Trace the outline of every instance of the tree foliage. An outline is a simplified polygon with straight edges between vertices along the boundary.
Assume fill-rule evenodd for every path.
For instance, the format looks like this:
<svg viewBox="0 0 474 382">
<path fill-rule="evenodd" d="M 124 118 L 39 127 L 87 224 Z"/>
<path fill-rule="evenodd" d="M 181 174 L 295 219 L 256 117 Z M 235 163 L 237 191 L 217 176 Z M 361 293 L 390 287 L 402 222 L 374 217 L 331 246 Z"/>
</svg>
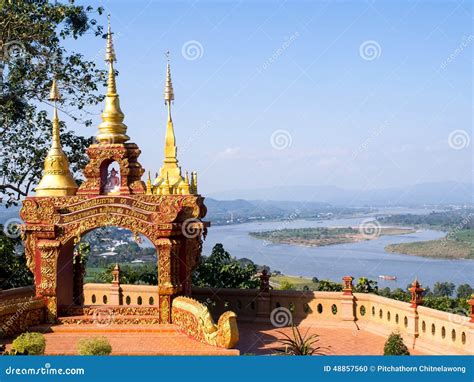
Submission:
<svg viewBox="0 0 474 382">
<path fill-rule="evenodd" d="M 258 288 L 259 284 L 259 280 L 255 278 L 257 270 L 256 264 L 250 263 L 242 264 L 230 255 L 224 248 L 222 244 L 218 243 L 214 247 L 209 257 L 203 257 L 200 263 L 193 274 L 192 279 L 194 285 L 200 287 L 225 288 L 238 288 L 247 289 Z"/>
<path fill-rule="evenodd" d="M 87 126 L 91 125 L 90 113 L 87 108 L 101 101 L 104 97 L 97 94 L 97 84 L 105 80 L 104 71 L 97 69 L 94 62 L 85 60 L 81 54 L 67 51 L 63 45 L 66 40 L 76 39 L 89 33 L 102 36 L 102 28 L 92 16 L 102 14 L 102 9 L 75 5 L 73 1 L 66 3 L 38 0 L 34 1 L 0 1 L 0 180 L 0 196 L 7 205 L 16 204 L 20 198 L 28 194 L 39 180 L 43 166 L 43 162 L 51 141 L 51 125 L 48 115 L 51 106 L 46 102 L 53 76 L 57 79 L 62 89 L 63 98 L 60 102 L 60 109 L 74 120 Z M 68 156 L 73 174 L 84 167 L 86 160 L 84 149 L 92 142 L 92 138 L 85 138 L 65 130 L 65 124 L 61 123 L 61 139 L 64 150 Z"/>
<path fill-rule="evenodd" d="M 6 236 L 2 225 L 0 225 L 0 289 L 7 289 L 31 285 L 33 284 L 33 276 L 32 274 L 26 265 L 26 260 L 21 243 L 20 238 Z"/>
</svg>

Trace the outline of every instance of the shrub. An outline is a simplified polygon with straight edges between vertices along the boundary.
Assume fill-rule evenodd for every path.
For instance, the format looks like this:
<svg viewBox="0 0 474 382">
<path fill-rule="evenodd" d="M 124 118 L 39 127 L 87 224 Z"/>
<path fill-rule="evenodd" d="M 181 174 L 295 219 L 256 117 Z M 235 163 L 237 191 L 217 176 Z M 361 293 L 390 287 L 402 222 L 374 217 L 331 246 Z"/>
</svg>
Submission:
<svg viewBox="0 0 474 382">
<path fill-rule="evenodd" d="M 27 332 L 20 335 L 14 339 L 11 350 L 13 354 L 34 355 L 40 355 L 44 354 L 46 343 L 44 336 L 40 333 L 32 332 Z"/>
<path fill-rule="evenodd" d="M 396 332 L 392 332 L 388 338 L 385 344 L 384 349 L 384 355 L 410 355 L 409 351 L 405 344 L 404 345 L 403 339 L 400 334 L 401 333 Z"/>
<path fill-rule="evenodd" d="M 316 333 L 308 336 L 308 330 L 303 336 L 300 332 L 298 328 L 294 325 L 292 325 L 292 337 L 282 332 L 277 332 L 283 336 L 283 338 L 277 342 L 285 346 L 281 349 L 276 349 L 276 354 L 285 355 L 301 355 L 305 356 L 312 355 L 325 355 L 328 349 L 327 347 L 316 346 L 319 341 L 319 337 Z"/>
<path fill-rule="evenodd" d="M 108 355 L 112 352 L 112 348 L 107 338 L 103 337 L 94 337 L 90 338 L 86 338 L 78 341 L 77 347 L 79 355 Z"/>
</svg>

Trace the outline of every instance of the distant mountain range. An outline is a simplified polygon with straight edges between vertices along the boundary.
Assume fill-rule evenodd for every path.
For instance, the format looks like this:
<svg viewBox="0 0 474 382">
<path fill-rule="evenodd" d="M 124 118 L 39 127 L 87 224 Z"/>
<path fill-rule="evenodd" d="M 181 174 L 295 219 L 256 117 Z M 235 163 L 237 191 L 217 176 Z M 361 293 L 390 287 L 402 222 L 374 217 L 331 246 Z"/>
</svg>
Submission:
<svg viewBox="0 0 474 382">
<path fill-rule="evenodd" d="M 371 208 L 400 206 L 409 207 L 459 205 L 473 205 L 473 185 L 467 183 L 446 182 L 442 183 L 427 183 L 404 187 L 398 187 L 375 190 L 348 190 L 333 186 L 287 186 L 250 190 L 235 190 L 227 192 L 213 193 L 206 195 L 205 203 L 208 210 L 206 219 L 218 224 L 236 223 L 254 220 L 288 218 L 314 218 L 323 217 L 327 215 L 338 216 L 370 212 Z M 0 205 L 0 223 L 19 216 L 19 207 L 6 208 Z"/>
<path fill-rule="evenodd" d="M 329 204 L 335 206 L 409 206 L 432 205 L 448 205 L 452 204 L 461 205 L 474 203 L 473 183 L 447 182 L 440 182 L 436 183 L 425 183 L 409 186 L 370 190 L 353 190 L 341 188 L 334 186 L 277 186 L 269 188 L 232 190 L 205 195 L 214 199 L 225 200 L 242 199 L 246 200 L 281 201 L 293 202 L 298 201 L 308 201 L 321 204 Z"/>
</svg>

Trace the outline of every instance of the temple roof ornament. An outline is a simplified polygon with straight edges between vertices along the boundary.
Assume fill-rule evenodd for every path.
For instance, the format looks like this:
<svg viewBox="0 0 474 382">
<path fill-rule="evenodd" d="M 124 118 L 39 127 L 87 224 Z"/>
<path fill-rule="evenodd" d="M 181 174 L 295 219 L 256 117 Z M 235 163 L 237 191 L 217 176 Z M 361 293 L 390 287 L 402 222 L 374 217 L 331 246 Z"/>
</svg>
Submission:
<svg viewBox="0 0 474 382">
<path fill-rule="evenodd" d="M 190 194 L 197 194 L 197 173 L 192 171 L 190 180 L 186 172 L 186 177 L 182 177 L 181 169 L 178 164 L 176 140 L 171 110 L 171 105 L 174 100 L 174 91 L 171 76 L 171 72 L 169 60 L 169 52 L 166 53 L 167 57 L 166 76 L 164 92 L 164 99 L 168 114 L 165 136 L 164 157 L 163 164 L 156 178 L 151 185 L 148 185 L 151 180 L 147 180 L 147 193 L 164 195 L 173 194 L 185 195 Z"/>
<path fill-rule="evenodd" d="M 108 63 L 108 68 L 107 91 L 105 99 L 105 107 L 101 115 L 102 121 L 98 128 L 99 132 L 95 139 L 101 144 L 123 143 L 129 140 L 129 138 L 126 134 L 127 126 L 123 123 L 124 115 L 120 108 L 119 95 L 117 94 L 114 65 L 113 65 L 116 60 L 116 56 L 113 44 L 112 34 L 110 23 L 110 16 L 109 14 L 108 23 L 108 27 L 106 47 L 105 62 Z"/>
<path fill-rule="evenodd" d="M 57 107 L 57 103 L 60 99 L 60 95 L 55 78 L 53 80 L 49 99 L 54 102 L 52 125 L 52 144 L 44 163 L 44 168 L 43 175 L 41 180 L 36 188 L 36 196 L 44 197 L 45 196 L 60 196 L 75 195 L 78 187 L 71 174 L 68 160 L 61 146 L 60 137 L 60 124 Z"/>
</svg>

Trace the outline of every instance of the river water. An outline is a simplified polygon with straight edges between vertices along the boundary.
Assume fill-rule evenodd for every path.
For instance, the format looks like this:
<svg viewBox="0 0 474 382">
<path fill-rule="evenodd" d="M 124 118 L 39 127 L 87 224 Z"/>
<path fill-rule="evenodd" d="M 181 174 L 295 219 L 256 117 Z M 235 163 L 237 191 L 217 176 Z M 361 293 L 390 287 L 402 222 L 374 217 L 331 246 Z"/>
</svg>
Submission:
<svg viewBox="0 0 474 382">
<path fill-rule="evenodd" d="M 359 218 L 336 219 L 319 221 L 304 220 L 246 223 L 242 224 L 210 227 L 203 248 L 203 255 L 208 256 L 216 243 L 222 243 L 227 251 L 234 257 L 250 259 L 258 264 L 267 266 L 284 274 L 339 281 L 346 275 L 356 277 L 367 277 L 378 281 L 379 287 L 405 287 L 417 277 L 422 285 L 432 287 L 436 281 L 449 281 L 458 285 L 462 283 L 474 284 L 474 260 L 456 260 L 436 259 L 407 255 L 394 254 L 385 252 L 384 247 L 389 244 L 431 240 L 443 237 L 446 233 L 430 230 L 421 230 L 411 234 L 392 236 L 382 236 L 375 240 L 319 247 L 308 247 L 285 244 L 272 244 L 260 239 L 253 238 L 248 233 L 254 231 L 264 231 L 287 228 L 292 228 L 348 226 L 357 227 L 367 216 Z M 392 275 L 398 278 L 394 281 L 380 279 L 378 275 Z"/>
</svg>

